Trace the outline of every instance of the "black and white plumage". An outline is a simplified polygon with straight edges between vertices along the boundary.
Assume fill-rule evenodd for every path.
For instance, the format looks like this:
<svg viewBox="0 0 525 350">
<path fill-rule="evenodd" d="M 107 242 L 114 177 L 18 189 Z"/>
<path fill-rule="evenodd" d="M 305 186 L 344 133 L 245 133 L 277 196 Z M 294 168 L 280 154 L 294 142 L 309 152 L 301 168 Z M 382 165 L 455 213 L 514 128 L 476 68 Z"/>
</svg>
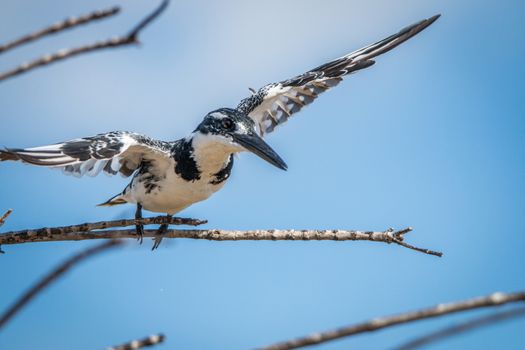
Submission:
<svg viewBox="0 0 525 350">
<path fill-rule="evenodd" d="M 144 208 L 150 211 L 166 213 L 172 215 L 196 202 L 204 200 L 222 187 L 229 176 L 233 165 L 233 154 L 243 151 L 251 151 L 281 169 L 286 169 L 286 164 L 261 138 L 318 97 L 321 93 L 338 84 L 345 76 L 374 64 L 373 58 L 390 50 L 420 32 L 434 22 L 440 15 L 436 15 L 412 25 L 389 37 L 320 66 L 293 78 L 277 83 L 268 84 L 240 102 L 236 109 L 223 108 L 209 113 L 202 122 L 188 137 L 172 142 L 159 141 L 139 134 L 127 132 L 112 132 L 51 145 L 24 149 L 7 149 L 0 152 L 0 161 L 14 160 L 36 165 L 62 169 L 65 173 L 77 176 L 87 175 L 94 176 L 101 172 L 113 175 L 119 173 L 127 177 L 133 175 L 131 182 L 121 193 L 102 204 L 113 205 L 127 203 L 137 203 L 137 218 L 141 215 L 140 209 Z"/>
<path fill-rule="evenodd" d="M 237 108 L 255 121 L 261 136 L 274 130 L 276 126 L 286 122 L 291 115 L 298 112 L 305 106 L 313 102 L 320 94 L 337 85 L 341 82 L 344 76 L 369 67 L 375 63 L 372 59 L 389 51 L 420 32 L 429 26 L 441 16 L 436 15 L 405 28 L 393 35 L 315 68 L 305 73 L 278 83 L 267 84 L 249 97 L 241 101 Z"/>
<path fill-rule="evenodd" d="M 122 192 L 101 205 L 113 205 L 127 203 L 137 203 L 147 210 L 166 213 L 172 215 L 194 203 L 205 199 L 222 187 L 230 175 L 233 164 L 233 154 L 245 150 L 250 150 L 280 168 L 286 169 L 286 165 L 274 151 L 256 134 L 254 121 L 236 110 L 224 108 L 209 113 L 195 131 L 187 137 L 171 142 L 158 141 L 139 134 L 128 132 L 112 132 L 51 145 L 24 149 L 7 149 L 0 152 L 0 160 L 17 160 L 31 164 L 61 169 L 67 174 L 71 174 L 79 177 L 85 175 L 94 176 L 102 172 L 112 175 L 119 173 L 126 177 L 133 175 L 132 181 Z"/>
<path fill-rule="evenodd" d="M 12 160 L 17 160 L 36 165 L 62 168 L 65 173 L 80 177 L 84 175 L 95 176 L 102 171 L 110 175 L 120 173 L 124 176 L 130 176 L 140 166 L 143 159 L 161 157 L 170 153 L 170 143 L 155 140 L 139 134 L 121 131 L 116 131 L 94 136 L 76 139 L 53 145 L 23 149 L 9 149 L 3 152 L 3 157 Z"/>
</svg>

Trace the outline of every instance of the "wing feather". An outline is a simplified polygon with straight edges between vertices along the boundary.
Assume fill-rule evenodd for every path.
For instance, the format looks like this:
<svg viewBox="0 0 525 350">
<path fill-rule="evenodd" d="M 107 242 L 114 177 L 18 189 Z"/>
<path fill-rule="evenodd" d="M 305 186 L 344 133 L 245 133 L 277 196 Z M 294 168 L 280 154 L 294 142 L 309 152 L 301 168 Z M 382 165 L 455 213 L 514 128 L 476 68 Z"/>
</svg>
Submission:
<svg viewBox="0 0 525 350">
<path fill-rule="evenodd" d="M 438 19 L 440 15 L 436 15 L 407 27 L 398 32 L 384 39 L 317 67 L 305 73 L 281 82 L 269 84 L 263 87 L 249 97 L 242 100 L 236 109 L 246 114 L 255 121 L 261 135 L 271 132 L 279 125 L 287 121 L 289 117 L 298 112 L 305 106 L 313 102 L 319 95 L 340 83 L 344 76 L 365 68 L 369 67 L 375 63 L 372 59 L 394 48 L 423 30 Z"/>
<path fill-rule="evenodd" d="M 0 161 L 11 160 L 16 160 L 35 165 L 62 169 L 64 173 L 80 177 L 84 175 L 95 176 L 102 172 L 112 175 L 119 173 L 124 176 L 130 176 L 144 161 L 153 162 L 167 162 L 170 156 L 171 148 L 170 143 L 155 140 L 139 134 L 127 132 L 111 132 L 90 137 L 76 139 L 52 145 L 21 149 L 12 149 L 0 150 Z"/>
</svg>

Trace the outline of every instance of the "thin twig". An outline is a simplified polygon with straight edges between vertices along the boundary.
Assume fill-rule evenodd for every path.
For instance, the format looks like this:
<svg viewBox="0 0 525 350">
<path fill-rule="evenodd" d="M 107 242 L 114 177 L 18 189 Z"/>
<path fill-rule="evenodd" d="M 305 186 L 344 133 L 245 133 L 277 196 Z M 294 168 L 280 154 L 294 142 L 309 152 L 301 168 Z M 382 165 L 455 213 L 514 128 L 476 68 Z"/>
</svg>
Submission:
<svg viewBox="0 0 525 350">
<path fill-rule="evenodd" d="M 5 222 L 9 216 L 12 212 L 12 209 L 8 209 L 2 216 L 1 218 L 0 216 L 0 226 L 2 226 Z"/>
<path fill-rule="evenodd" d="M 76 17 L 71 17 L 59 22 L 53 24 L 45 28 L 23 36 L 0 46 L 0 54 L 19 46 L 26 44 L 44 37 L 53 34 L 82 25 L 86 24 L 109 17 L 115 15 L 120 12 L 120 7 L 113 7 L 107 9 L 94 11 L 94 12 Z"/>
<path fill-rule="evenodd" d="M 156 10 L 141 21 L 128 35 L 109 39 L 97 42 L 83 46 L 74 48 L 64 49 L 52 54 L 45 55 L 30 62 L 25 63 L 13 69 L 0 73 L 0 81 L 10 78 L 17 75 L 25 73 L 33 69 L 53 63 L 82 54 L 99 50 L 119 47 L 123 46 L 139 44 L 138 35 L 142 29 L 160 15 L 164 11 L 170 0 L 164 0 Z"/>
<path fill-rule="evenodd" d="M 3 225 L 9 216 L 12 212 L 12 209 L 8 209 L 0 218 L 0 227 L 3 226 Z M 5 253 L 2 249 L 0 243 L 0 254 L 4 254 Z"/>
<path fill-rule="evenodd" d="M 163 0 L 161 4 L 160 4 L 158 8 L 145 18 L 134 28 L 133 28 L 127 36 L 129 38 L 135 42 L 138 43 L 138 34 L 148 25 L 154 20 L 166 9 L 169 4 L 169 0 Z"/>
<path fill-rule="evenodd" d="M 490 295 L 452 303 L 440 304 L 430 308 L 409 312 L 391 316 L 377 318 L 358 324 L 346 327 L 312 334 L 304 337 L 291 340 L 260 348 L 260 350 L 284 350 L 293 349 L 323 343 L 329 341 L 362 333 L 376 331 L 388 327 L 421 320 L 479 308 L 492 307 L 510 303 L 525 301 L 525 291 L 507 294 L 499 292 Z"/>
<path fill-rule="evenodd" d="M 170 230 L 165 233 L 164 238 L 180 238 L 201 239 L 218 241 L 259 240 L 309 240 L 362 241 L 371 241 L 395 244 L 431 255 L 442 256 L 440 252 L 414 247 L 403 242 L 403 235 L 412 230 L 410 227 L 396 232 L 392 229 L 381 231 L 333 230 L 268 230 L 234 231 L 212 229 L 208 230 Z M 33 242 L 65 241 L 95 239 L 118 238 L 136 238 L 136 230 L 115 230 L 93 231 L 93 230 L 113 227 L 134 225 L 138 223 L 149 224 L 174 223 L 164 216 L 140 220 L 126 220 L 52 228 L 45 228 L 34 230 L 14 231 L 5 233 L 0 235 L 0 244 L 17 244 Z M 179 224 L 199 224 L 204 222 L 193 219 L 174 219 Z M 144 237 L 157 237 L 158 230 L 144 230 Z"/>
<path fill-rule="evenodd" d="M 111 240 L 98 245 L 94 246 L 79 253 L 66 260 L 45 276 L 41 280 L 22 295 L 12 306 L 8 308 L 6 312 L 0 315 L 0 329 L 17 313 L 39 293 L 74 266 L 83 260 L 94 255 L 123 243 L 119 241 Z"/>
<path fill-rule="evenodd" d="M 106 350 L 133 350 L 156 345 L 161 343 L 165 340 L 165 336 L 162 334 L 158 334 L 156 335 L 152 335 L 146 338 L 138 340 L 134 340 L 130 342 L 120 345 L 106 348 Z"/>
<path fill-rule="evenodd" d="M 507 320 L 514 318 L 525 316 L 525 308 L 517 308 L 500 312 L 477 318 L 439 330 L 410 341 L 396 348 L 396 350 L 411 350 L 425 346 L 432 343 L 444 340 L 446 338 L 479 328 L 492 325 L 492 324 Z"/>
</svg>

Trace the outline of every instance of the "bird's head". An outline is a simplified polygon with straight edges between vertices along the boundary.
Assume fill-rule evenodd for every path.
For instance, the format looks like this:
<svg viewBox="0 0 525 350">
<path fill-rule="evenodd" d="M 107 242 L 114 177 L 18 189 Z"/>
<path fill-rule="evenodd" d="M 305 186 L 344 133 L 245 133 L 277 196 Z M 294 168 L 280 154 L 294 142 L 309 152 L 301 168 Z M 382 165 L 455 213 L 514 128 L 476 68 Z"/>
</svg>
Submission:
<svg viewBox="0 0 525 350">
<path fill-rule="evenodd" d="M 212 141 L 228 149 L 233 153 L 243 151 L 248 151 L 253 153 L 277 167 L 284 170 L 287 170 L 287 165 L 281 158 L 258 134 L 253 120 L 244 114 L 234 109 L 222 108 L 209 113 L 199 125 L 195 131 L 200 134 L 209 141 Z"/>
</svg>

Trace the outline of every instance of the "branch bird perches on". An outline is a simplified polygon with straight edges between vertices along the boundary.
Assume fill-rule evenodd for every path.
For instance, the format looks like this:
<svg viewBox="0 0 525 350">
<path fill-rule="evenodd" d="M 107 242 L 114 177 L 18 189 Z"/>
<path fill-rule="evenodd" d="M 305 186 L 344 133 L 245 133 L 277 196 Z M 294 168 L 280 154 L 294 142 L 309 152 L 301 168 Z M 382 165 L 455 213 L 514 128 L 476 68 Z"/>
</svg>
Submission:
<svg viewBox="0 0 525 350">
<path fill-rule="evenodd" d="M 441 257 L 443 253 L 414 246 L 404 242 L 404 235 L 412 231 L 410 227 L 397 231 L 390 229 L 383 231 L 335 230 L 250 230 L 244 231 L 209 229 L 198 230 L 194 229 L 186 229 L 168 230 L 163 234 L 163 238 L 183 238 L 219 241 L 263 240 L 324 241 L 328 240 L 339 241 L 370 241 L 396 244 L 406 248 L 427 254 Z M 202 220 L 161 216 L 151 218 L 107 221 L 60 227 L 35 229 L 7 232 L 0 235 L 0 246 L 35 242 L 72 241 L 94 239 L 138 238 L 134 229 L 107 230 L 110 228 L 130 226 L 140 224 L 144 225 L 159 224 L 189 225 L 196 226 L 207 222 Z M 157 238 L 158 230 L 144 230 L 144 237 Z"/>
</svg>

